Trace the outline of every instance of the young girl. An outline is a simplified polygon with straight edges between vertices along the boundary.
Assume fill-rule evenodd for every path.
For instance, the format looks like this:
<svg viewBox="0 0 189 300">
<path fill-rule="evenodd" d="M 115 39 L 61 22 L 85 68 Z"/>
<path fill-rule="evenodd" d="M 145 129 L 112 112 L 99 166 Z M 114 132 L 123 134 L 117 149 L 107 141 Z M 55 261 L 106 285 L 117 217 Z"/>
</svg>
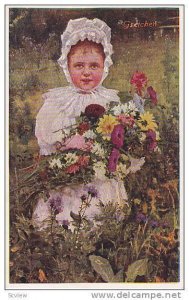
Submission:
<svg viewBox="0 0 189 300">
<path fill-rule="evenodd" d="M 116 90 L 107 89 L 101 85 L 108 74 L 109 68 L 112 64 L 111 56 L 113 51 L 110 41 L 111 37 L 111 31 L 107 24 L 98 19 L 90 20 L 86 18 L 81 18 L 74 20 L 70 20 L 65 31 L 62 36 L 62 55 L 58 61 L 63 70 L 70 86 L 52 89 L 42 96 L 45 101 L 36 118 L 36 128 L 35 133 L 38 140 L 41 155 L 48 155 L 56 152 L 57 143 L 62 141 L 70 125 L 75 124 L 75 117 L 79 116 L 89 104 L 99 104 L 105 107 L 112 101 L 119 102 L 119 98 Z M 99 211 L 98 205 L 99 201 L 106 203 L 110 201 L 123 205 L 127 199 L 127 195 L 122 181 L 113 179 L 95 177 L 92 183 L 86 185 L 80 184 L 65 187 L 64 185 L 59 191 L 51 191 L 49 200 L 46 203 L 41 197 L 34 211 L 33 218 L 35 224 L 41 227 L 44 220 L 50 213 L 49 203 L 51 203 L 52 199 L 58 203 L 61 212 L 56 217 L 59 223 L 69 222 L 73 220 L 69 212 L 78 213 L 81 202 L 80 197 L 88 190 L 93 189 L 93 201 L 86 211 L 86 216 L 91 220 Z M 85 150 L 88 146 L 82 136 L 78 134 L 71 139 L 67 139 L 64 145 L 64 149 L 76 148 Z"/>
</svg>

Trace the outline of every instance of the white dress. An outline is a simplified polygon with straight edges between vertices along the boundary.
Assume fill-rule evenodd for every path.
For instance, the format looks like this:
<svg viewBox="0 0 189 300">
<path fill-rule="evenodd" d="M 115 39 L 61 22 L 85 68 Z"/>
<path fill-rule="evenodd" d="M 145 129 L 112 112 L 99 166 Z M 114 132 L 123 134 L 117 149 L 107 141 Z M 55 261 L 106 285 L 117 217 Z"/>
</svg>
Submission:
<svg viewBox="0 0 189 300">
<path fill-rule="evenodd" d="M 89 104 L 99 104 L 105 107 L 112 101 L 119 103 L 119 98 L 116 90 L 107 89 L 102 86 L 100 86 L 88 93 L 82 92 L 71 86 L 68 87 L 54 88 L 42 96 L 45 101 L 36 118 L 36 126 L 35 133 L 37 137 L 41 155 L 48 155 L 56 151 L 54 144 L 62 139 L 62 131 L 71 125 L 75 124 L 75 117 L 80 115 Z M 125 204 L 127 200 L 127 195 L 123 181 L 119 180 L 104 178 L 104 179 L 96 177 L 88 186 L 94 186 L 98 192 L 98 197 L 92 199 L 90 207 L 87 208 L 86 213 L 86 218 L 93 219 L 95 215 L 99 213 L 99 208 L 97 205 L 99 200 L 104 204 L 110 201 L 117 203 L 121 206 Z M 55 197 L 61 198 L 63 209 L 63 211 L 55 217 L 61 225 L 65 220 L 69 222 L 73 220 L 70 214 L 71 211 L 76 214 L 78 213 L 81 202 L 80 198 L 84 193 L 84 185 L 82 184 L 62 187 L 59 191 L 50 191 L 50 198 Z M 48 201 L 46 202 L 41 198 L 40 198 L 34 211 L 33 216 L 34 224 L 40 228 L 44 227 L 43 221 L 48 217 L 50 213 Z"/>
</svg>

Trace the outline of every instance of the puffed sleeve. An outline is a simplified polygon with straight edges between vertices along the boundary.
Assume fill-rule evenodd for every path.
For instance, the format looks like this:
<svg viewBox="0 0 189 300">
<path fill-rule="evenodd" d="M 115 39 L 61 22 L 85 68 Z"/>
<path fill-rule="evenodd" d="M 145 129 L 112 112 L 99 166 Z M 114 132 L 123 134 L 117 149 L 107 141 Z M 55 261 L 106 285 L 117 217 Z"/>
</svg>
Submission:
<svg viewBox="0 0 189 300">
<path fill-rule="evenodd" d="M 63 126 L 70 126 L 73 122 L 71 117 L 66 108 L 67 108 L 68 103 L 64 102 L 64 97 L 62 97 L 62 93 L 64 94 L 64 90 L 55 89 L 43 95 L 42 98 L 44 99 L 44 103 L 37 115 L 36 120 L 35 134 L 37 138 L 40 149 L 40 155 L 48 155 L 56 151 L 55 142 L 62 141 L 63 135 Z"/>
</svg>

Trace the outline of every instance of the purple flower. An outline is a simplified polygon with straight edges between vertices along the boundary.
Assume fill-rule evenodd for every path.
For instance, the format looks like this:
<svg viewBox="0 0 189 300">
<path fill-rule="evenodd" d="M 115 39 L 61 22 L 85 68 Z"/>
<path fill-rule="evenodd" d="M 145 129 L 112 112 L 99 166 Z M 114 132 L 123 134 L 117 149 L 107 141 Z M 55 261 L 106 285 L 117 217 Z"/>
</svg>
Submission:
<svg viewBox="0 0 189 300">
<path fill-rule="evenodd" d="M 146 132 L 147 148 L 149 151 L 153 151 L 157 146 L 156 136 L 156 132 L 150 129 Z"/>
<path fill-rule="evenodd" d="M 159 225 L 158 221 L 154 220 L 151 220 L 149 224 L 152 228 L 155 228 L 159 226 Z"/>
<path fill-rule="evenodd" d="M 169 228 L 170 226 L 168 222 L 166 221 L 161 221 L 160 226 L 163 228 Z"/>
<path fill-rule="evenodd" d="M 148 220 L 147 219 L 146 215 L 142 214 L 143 213 L 138 213 L 136 216 L 136 222 L 139 223 L 144 223 Z"/>
<path fill-rule="evenodd" d="M 62 198 L 59 196 L 54 195 L 53 197 L 49 199 L 49 203 L 48 203 L 50 208 L 54 213 L 56 215 L 62 212 L 63 212 L 63 207 L 64 209 Z"/>
<path fill-rule="evenodd" d="M 85 201 L 87 199 L 87 195 L 84 194 L 80 197 L 82 201 Z"/>
<path fill-rule="evenodd" d="M 97 189 L 93 186 L 87 186 L 83 189 L 88 192 L 89 195 L 91 195 L 91 197 L 98 197 L 98 193 Z"/>
<path fill-rule="evenodd" d="M 67 220 L 62 220 L 62 225 L 65 225 L 67 226 L 71 223 Z"/>
<path fill-rule="evenodd" d="M 147 91 L 151 100 L 154 105 L 157 105 L 157 94 L 153 88 L 154 87 L 150 86 L 147 88 Z"/>
<path fill-rule="evenodd" d="M 117 165 L 119 157 L 120 157 L 120 153 L 118 149 L 114 148 L 113 149 L 110 155 L 108 163 L 108 168 L 109 172 L 115 172 L 116 170 Z"/>
<path fill-rule="evenodd" d="M 120 124 L 116 125 L 115 125 L 113 130 L 111 134 L 111 140 L 113 144 L 119 148 L 123 146 L 124 138 L 124 126 Z"/>
</svg>

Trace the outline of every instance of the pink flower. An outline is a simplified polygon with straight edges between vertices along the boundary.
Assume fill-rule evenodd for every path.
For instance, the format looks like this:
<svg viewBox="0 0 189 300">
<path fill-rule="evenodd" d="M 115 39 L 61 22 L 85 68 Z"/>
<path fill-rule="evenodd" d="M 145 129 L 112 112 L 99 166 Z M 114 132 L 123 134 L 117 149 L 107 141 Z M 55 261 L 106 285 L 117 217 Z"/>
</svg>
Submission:
<svg viewBox="0 0 189 300">
<path fill-rule="evenodd" d="M 124 125 L 128 126 L 129 127 L 133 127 L 133 126 L 135 122 L 134 118 L 131 116 L 127 116 L 123 114 L 122 114 L 118 116 L 118 121 L 119 121 Z"/>
<path fill-rule="evenodd" d="M 157 94 L 153 88 L 154 87 L 150 86 L 147 88 L 147 91 L 151 100 L 154 105 L 157 105 Z"/>
<path fill-rule="evenodd" d="M 115 172 L 116 170 L 117 165 L 120 155 L 120 153 L 118 149 L 114 148 L 113 149 L 110 155 L 108 164 L 108 168 L 109 172 Z"/>
<path fill-rule="evenodd" d="M 124 129 L 123 125 L 119 124 L 117 125 L 115 125 L 113 130 L 111 134 L 111 140 L 113 144 L 119 148 L 123 146 L 124 140 Z"/>
<path fill-rule="evenodd" d="M 138 72 L 138 71 L 134 73 L 130 81 L 130 83 L 136 87 L 137 91 L 139 94 L 140 96 L 141 94 L 142 89 L 146 86 L 147 82 L 147 78 L 145 74 L 142 72 Z"/>
<path fill-rule="evenodd" d="M 156 136 L 156 132 L 150 129 L 150 131 L 149 129 L 146 133 L 147 149 L 150 151 L 153 151 L 157 146 Z"/>
</svg>

